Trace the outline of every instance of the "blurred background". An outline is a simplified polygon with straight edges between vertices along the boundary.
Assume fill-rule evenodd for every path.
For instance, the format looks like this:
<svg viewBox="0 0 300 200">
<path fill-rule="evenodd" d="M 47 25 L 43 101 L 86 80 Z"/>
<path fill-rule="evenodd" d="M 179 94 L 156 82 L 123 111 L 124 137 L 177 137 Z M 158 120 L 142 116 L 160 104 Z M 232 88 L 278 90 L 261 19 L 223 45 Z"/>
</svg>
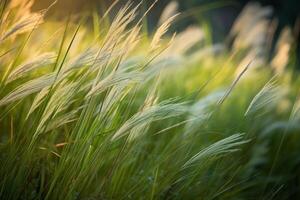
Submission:
<svg viewBox="0 0 300 200">
<path fill-rule="evenodd" d="M 229 33 L 235 21 L 245 6 L 250 3 L 257 3 L 269 14 L 265 14 L 270 21 L 276 27 L 274 30 L 271 51 L 275 50 L 275 44 L 279 37 L 282 30 L 286 27 L 290 27 L 295 41 L 300 41 L 299 35 L 300 29 L 300 0 L 257 0 L 253 1 L 249 0 L 181 0 L 174 1 L 166 0 L 158 0 L 147 17 L 147 30 L 150 32 L 156 27 L 159 22 L 159 18 L 165 8 L 173 2 L 171 6 L 181 13 L 179 18 L 174 25 L 176 31 L 180 31 L 193 24 L 201 25 L 201 27 L 209 27 L 211 43 L 215 43 L 228 40 Z M 112 4 L 113 0 L 58 0 L 53 9 L 52 8 L 47 17 L 56 20 L 62 20 L 71 13 L 80 16 L 88 15 L 91 11 L 104 12 L 107 7 Z M 53 0 L 38 0 L 33 7 L 33 9 L 38 10 L 42 9 L 53 3 Z M 157 0 L 144 0 L 141 7 L 145 10 Z M 296 55 L 295 55 L 298 68 L 299 70 L 299 62 L 300 54 L 299 45 L 295 44 Z M 140 0 L 131 0 L 135 5 L 141 2 Z M 119 6 L 128 2 L 129 1 L 121 0 Z"/>
<path fill-rule="evenodd" d="M 131 1 L 136 5 L 141 3 L 140 11 L 132 21 L 122 17 L 109 29 L 109 21 L 127 1 L 121 0 L 111 11 L 108 17 L 99 23 L 98 13 L 102 15 L 113 2 L 112 0 L 60 0 L 47 12 L 46 22 L 35 31 L 30 31 L 42 22 L 40 13 L 30 13 L 29 8 L 25 9 L 27 0 L 11 0 L 20 3 L 14 18 L 14 12 L 5 13 L 2 23 L 1 36 L 0 89 L 1 128 L 5 133 L 0 136 L 0 148 L 5 150 L 0 156 L 5 161 L 0 174 L 0 185 L 4 182 L 5 187 L 0 188 L 0 200 L 2 193 L 23 195 L 23 187 L 29 185 L 28 196 L 38 194 L 39 198 L 17 198 L 22 199 L 41 199 L 47 193 L 59 198 L 81 199 L 81 191 L 90 199 L 120 199 L 113 196 L 125 198 L 136 191 L 140 199 L 149 194 L 155 200 L 154 191 L 160 197 L 179 199 L 180 189 L 187 195 L 208 194 L 208 199 L 300 199 L 300 98 L 299 55 L 300 0 L 254 0 L 157 0 Z M 36 11 L 49 7 L 54 0 L 36 0 L 32 9 Z M 143 21 L 142 31 L 132 28 L 149 7 L 151 11 Z M 232 133 L 246 133 L 247 145 L 240 152 L 235 146 L 245 143 Z M 110 142 L 115 136 L 120 137 L 126 132 L 129 136 L 115 145 Z M 164 34 L 168 27 L 168 19 L 177 12 L 181 14 L 172 21 L 168 34 Z M 235 156 L 223 159 L 221 152 L 236 152 Z M 190 153 L 192 166 L 191 171 L 184 166 Z M 184 116 L 172 120 L 167 117 L 183 112 Z M 87 19 L 79 29 L 78 20 Z M 175 30 L 178 36 L 168 43 Z M 187 102 L 178 104 L 174 97 Z M 207 165 L 209 160 L 218 162 Z M 193 159 L 201 164 L 193 165 Z M 71 18 L 71 26 L 66 21 Z M 17 187 L 10 187 L 17 182 Z M 127 143 L 131 139 L 136 141 Z"/>
<path fill-rule="evenodd" d="M 224 31 L 228 30 L 244 6 L 252 0 L 181 0 L 177 0 L 178 6 L 178 10 L 182 13 L 188 14 L 190 16 L 186 18 L 185 23 L 194 23 L 198 21 L 194 18 L 202 17 L 204 21 L 210 19 L 211 24 L 218 28 L 219 30 Z M 279 26 L 289 25 L 292 26 L 299 20 L 300 14 L 300 1 L 296 0 L 255 0 L 255 2 L 259 2 L 262 6 L 270 6 L 273 10 L 273 15 L 279 19 Z M 51 10 L 56 12 L 51 14 L 57 17 L 61 17 L 71 12 L 88 12 L 96 9 L 103 10 L 111 4 L 114 0 L 58 0 L 54 8 Z M 149 16 L 150 26 L 156 21 L 167 4 L 171 2 L 170 0 L 158 0 Z M 46 7 L 51 4 L 55 0 L 40 0 L 35 2 L 34 9 L 41 9 Z M 149 7 L 156 0 L 146 0 L 142 2 L 144 8 Z M 140 0 L 131 0 L 135 3 L 140 3 Z M 120 3 L 125 3 L 128 1 L 121 0 Z"/>
</svg>

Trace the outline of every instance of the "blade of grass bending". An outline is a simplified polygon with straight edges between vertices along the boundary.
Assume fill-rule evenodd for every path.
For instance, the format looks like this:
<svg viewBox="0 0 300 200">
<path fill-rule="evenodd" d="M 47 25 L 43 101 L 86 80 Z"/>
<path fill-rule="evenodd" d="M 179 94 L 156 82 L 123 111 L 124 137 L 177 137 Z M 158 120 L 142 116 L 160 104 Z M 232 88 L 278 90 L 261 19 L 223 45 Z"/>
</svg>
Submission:
<svg viewBox="0 0 300 200">
<path fill-rule="evenodd" d="M 48 92 L 44 102 L 45 102 L 40 110 L 39 115 L 41 117 L 42 117 L 49 102 L 51 96 L 53 92 L 52 90 L 54 89 L 56 82 L 56 81 L 63 66 L 66 58 L 70 50 L 76 36 L 78 32 L 81 25 L 81 22 L 77 27 L 68 46 L 63 58 L 60 64 L 56 74 L 53 82 L 49 89 L 49 92 Z M 61 44 L 59 52 L 57 58 L 56 63 L 54 66 L 54 71 L 59 61 L 59 55 L 61 54 L 62 50 L 66 37 L 69 21 L 68 21 L 66 25 L 65 33 L 64 34 Z M 37 136 L 38 136 L 38 132 L 35 131 L 33 138 L 31 142 L 34 142 Z M 43 130 L 45 130 L 47 129 L 47 125 L 46 123 Z M 51 119 L 53 114 L 54 113 L 52 113 L 49 119 Z"/>
<path fill-rule="evenodd" d="M 277 84 L 276 83 L 276 75 L 272 77 L 263 87 L 255 96 L 250 103 L 244 115 L 245 116 L 246 116 L 264 107 L 268 106 L 272 101 L 274 102 L 279 95 L 278 92 L 279 92 L 279 88 Z"/>
<path fill-rule="evenodd" d="M 191 158 L 182 166 L 182 170 L 195 164 L 192 164 L 202 159 L 206 158 L 210 156 L 217 156 L 226 153 L 234 152 L 240 149 L 235 148 L 237 147 L 250 141 L 248 140 L 244 141 L 242 139 L 245 134 L 243 133 L 239 133 L 230 136 L 226 138 L 216 142 L 213 144 L 205 148 L 196 154 Z"/>
<path fill-rule="evenodd" d="M 248 69 L 250 65 L 252 62 L 251 60 L 248 64 L 238 76 L 232 83 L 231 85 L 223 97 L 222 97 L 218 103 L 218 105 L 222 105 L 223 103 L 232 91 L 238 82 L 244 74 Z"/>
<path fill-rule="evenodd" d="M 41 15 L 41 16 L 36 22 L 34 26 L 31 30 L 26 38 L 23 42 L 16 56 L 13 61 L 8 67 L 6 71 L 5 71 L 1 81 L 0 84 L 0 94 L 2 89 L 3 91 L 3 83 L 4 85 L 8 76 L 11 71 L 15 66 L 25 47 L 32 35 L 34 31 L 39 24 L 39 21 L 42 20 L 43 15 Z"/>
</svg>

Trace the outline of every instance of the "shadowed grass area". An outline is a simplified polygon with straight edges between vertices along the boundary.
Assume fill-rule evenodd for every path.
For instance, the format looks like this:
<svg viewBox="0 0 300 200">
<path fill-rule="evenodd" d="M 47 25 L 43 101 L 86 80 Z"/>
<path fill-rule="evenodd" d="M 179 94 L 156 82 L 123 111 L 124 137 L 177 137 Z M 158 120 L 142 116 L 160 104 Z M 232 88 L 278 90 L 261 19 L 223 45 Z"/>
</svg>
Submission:
<svg viewBox="0 0 300 200">
<path fill-rule="evenodd" d="M 30 12 L 32 1 L 13 1 L 9 3 L 1 2 L 2 10 L 0 32 L 0 131 L 0 198 L 5 199 L 249 199 L 253 198 L 268 199 L 289 199 L 299 194 L 298 182 L 299 149 L 299 101 L 297 97 L 299 81 L 290 70 L 284 67 L 288 64 L 263 60 L 258 53 L 262 45 L 249 40 L 243 45 L 237 35 L 233 47 L 229 50 L 223 45 L 208 45 L 204 33 L 200 27 L 191 27 L 176 35 L 166 35 L 177 14 L 170 11 L 171 16 L 164 15 L 164 19 L 150 38 L 143 31 L 143 18 L 147 13 L 138 15 L 140 7 L 127 3 L 113 18 L 110 12 L 114 5 L 102 16 L 93 15 L 93 30 L 89 29 L 84 19 L 78 21 L 70 17 L 66 23 L 44 22 L 43 17 L 48 9 L 35 13 Z M 238 21 L 232 34 L 238 34 L 241 25 Z"/>
</svg>

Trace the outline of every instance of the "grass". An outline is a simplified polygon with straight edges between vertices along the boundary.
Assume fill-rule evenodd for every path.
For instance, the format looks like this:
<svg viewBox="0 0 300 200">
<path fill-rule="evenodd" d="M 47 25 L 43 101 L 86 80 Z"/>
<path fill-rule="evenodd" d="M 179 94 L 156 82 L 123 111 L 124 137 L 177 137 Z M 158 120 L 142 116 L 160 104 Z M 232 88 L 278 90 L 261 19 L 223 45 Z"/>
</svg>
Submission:
<svg viewBox="0 0 300 200">
<path fill-rule="evenodd" d="M 298 131 L 299 111 L 297 92 L 299 82 L 288 69 L 276 76 L 269 63 L 257 68 L 250 58 L 245 66 L 242 59 L 247 58 L 246 49 L 224 50 L 222 46 L 206 45 L 195 48 L 204 39 L 201 30 L 196 27 L 172 37 L 165 36 L 176 15 L 164 20 L 150 38 L 143 31 L 143 15 L 138 14 L 140 7 L 128 3 L 111 18 L 113 6 L 102 16 L 93 15 L 93 32 L 84 20 L 70 18 L 66 23 L 44 22 L 43 18 L 48 9 L 37 13 L 30 12 L 31 1 L 1 1 L 0 52 L 0 79 L 0 125 L 1 129 L 0 142 L 0 198 L 5 199 L 249 199 L 253 198 L 268 199 L 289 199 L 300 194 L 297 187 L 299 159 Z M 197 35 L 197 40 L 186 40 L 190 33 Z"/>
</svg>

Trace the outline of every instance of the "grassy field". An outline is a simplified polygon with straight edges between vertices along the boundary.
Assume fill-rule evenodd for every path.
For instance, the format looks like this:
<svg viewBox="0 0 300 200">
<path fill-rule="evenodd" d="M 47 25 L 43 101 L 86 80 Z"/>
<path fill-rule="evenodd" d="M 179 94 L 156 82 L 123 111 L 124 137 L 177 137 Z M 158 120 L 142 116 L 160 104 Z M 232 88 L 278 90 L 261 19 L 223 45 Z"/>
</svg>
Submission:
<svg viewBox="0 0 300 200">
<path fill-rule="evenodd" d="M 44 16 L 50 8 L 34 13 L 30 11 L 31 1 L 1 1 L 0 38 L 0 199 L 212 199 L 300 199 L 300 158 L 299 114 L 300 104 L 298 93 L 300 84 L 294 64 L 293 47 L 288 28 L 283 32 L 274 54 L 268 49 L 269 31 L 265 31 L 266 9 L 251 4 L 240 16 L 229 35 L 232 45 L 209 43 L 209 31 L 196 25 L 174 35 L 168 30 L 180 15 L 168 16 L 167 11 L 153 34 L 146 33 L 143 25 L 148 11 L 141 13 L 139 6 L 135 7 L 128 3 L 115 14 L 110 13 L 115 9 L 113 5 L 102 15 L 93 14 L 91 18 L 70 18 L 65 22 L 44 21 Z M 249 19 L 253 8 L 262 15 Z"/>
</svg>

